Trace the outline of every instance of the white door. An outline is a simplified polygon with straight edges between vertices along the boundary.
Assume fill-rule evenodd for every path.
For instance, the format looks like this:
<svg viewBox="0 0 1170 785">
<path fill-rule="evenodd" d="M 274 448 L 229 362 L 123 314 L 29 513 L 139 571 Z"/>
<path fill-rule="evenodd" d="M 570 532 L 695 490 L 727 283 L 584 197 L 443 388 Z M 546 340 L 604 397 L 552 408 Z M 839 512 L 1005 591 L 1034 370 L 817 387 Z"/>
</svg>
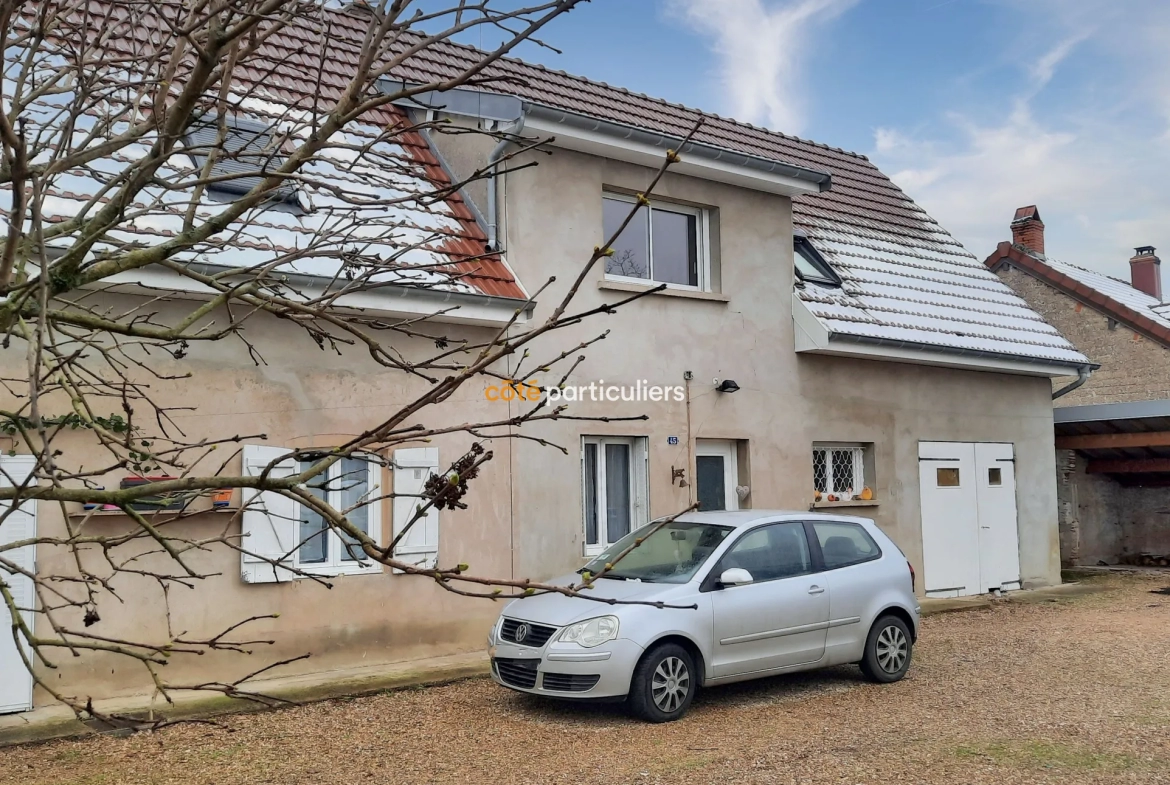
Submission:
<svg viewBox="0 0 1170 785">
<path fill-rule="evenodd" d="M 700 511 L 731 510 L 738 510 L 738 496 L 735 489 L 738 477 L 735 441 L 726 440 L 709 440 L 701 439 L 696 441 L 696 466 L 695 470 L 696 496 Z"/>
<path fill-rule="evenodd" d="M 3 606 L 0 610 L 0 713 L 20 712 L 31 709 L 33 682 L 13 639 L 8 608 Z M 35 501 L 29 501 L 12 511 L 10 503 L 0 502 L 0 546 L 36 536 Z M 27 609 L 22 615 L 29 628 L 33 626 L 34 589 L 32 580 L 24 575 L 11 573 L 0 566 L 0 579 L 8 585 L 17 606 Z M 0 487 L 8 487 L 23 482 L 31 472 L 35 461 L 31 456 L 0 457 Z M 3 551 L 4 558 L 31 572 L 35 571 L 35 546 L 26 546 Z"/>
<path fill-rule="evenodd" d="M 975 445 L 976 479 L 979 514 L 981 590 L 985 592 L 994 589 L 1020 589 L 1020 572 L 1016 492 L 1014 477 L 1014 450 L 1012 444 L 980 443 Z"/>
<path fill-rule="evenodd" d="M 1013 445 L 990 443 L 919 442 L 919 457 L 923 550 L 924 587 L 928 596 L 951 597 L 986 593 L 991 590 L 1019 588 L 1018 528 L 1015 498 Z"/>
<path fill-rule="evenodd" d="M 978 506 L 974 478 L 975 469 L 974 446 L 968 443 L 934 443 L 920 442 L 919 449 L 924 585 L 927 596 L 960 596 L 980 593 L 980 577 Z"/>
</svg>

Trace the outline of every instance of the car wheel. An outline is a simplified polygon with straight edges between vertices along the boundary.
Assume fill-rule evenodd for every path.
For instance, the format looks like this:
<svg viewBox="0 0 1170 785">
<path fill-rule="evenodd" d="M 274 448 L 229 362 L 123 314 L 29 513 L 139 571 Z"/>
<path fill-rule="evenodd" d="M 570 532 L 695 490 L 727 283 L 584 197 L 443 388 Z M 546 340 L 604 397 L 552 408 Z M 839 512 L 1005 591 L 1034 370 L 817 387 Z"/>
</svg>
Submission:
<svg viewBox="0 0 1170 785">
<path fill-rule="evenodd" d="M 895 616 L 887 615 L 878 619 L 871 628 L 866 642 L 864 656 L 859 664 L 864 675 L 872 681 L 883 683 L 893 682 L 903 678 L 909 668 L 912 655 L 912 643 L 909 629 L 903 620 Z"/>
<path fill-rule="evenodd" d="M 697 690 L 698 678 L 693 658 L 687 650 L 677 644 L 667 643 L 653 648 L 644 656 L 635 669 L 627 704 L 634 715 L 649 722 L 668 722 L 678 719 L 687 711 Z"/>
</svg>

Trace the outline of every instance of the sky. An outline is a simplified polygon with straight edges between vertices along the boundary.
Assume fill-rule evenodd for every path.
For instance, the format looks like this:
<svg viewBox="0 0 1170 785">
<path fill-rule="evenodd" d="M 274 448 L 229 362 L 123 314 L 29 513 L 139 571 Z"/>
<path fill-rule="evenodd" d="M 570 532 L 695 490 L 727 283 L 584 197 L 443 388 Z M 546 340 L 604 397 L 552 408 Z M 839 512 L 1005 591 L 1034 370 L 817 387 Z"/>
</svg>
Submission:
<svg viewBox="0 0 1170 785">
<path fill-rule="evenodd" d="M 1016 207 L 1037 203 L 1045 224 L 1047 255 L 1129 280 L 1128 260 L 1137 245 L 1157 245 L 1170 263 L 1170 0 L 593 0 L 553 23 L 541 37 L 561 54 L 527 43 L 517 54 L 524 59 L 776 130 L 865 154 L 979 259 L 1011 236 L 1008 225 Z"/>
</svg>

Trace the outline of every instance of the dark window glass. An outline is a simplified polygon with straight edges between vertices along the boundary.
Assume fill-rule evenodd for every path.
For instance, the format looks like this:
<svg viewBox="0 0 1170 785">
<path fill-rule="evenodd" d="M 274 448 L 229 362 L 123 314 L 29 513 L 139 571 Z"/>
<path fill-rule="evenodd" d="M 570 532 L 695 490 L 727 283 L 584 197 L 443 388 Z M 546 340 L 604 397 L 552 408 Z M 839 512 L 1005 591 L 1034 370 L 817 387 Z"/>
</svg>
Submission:
<svg viewBox="0 0 1170 785">
<path fill-rule="evenodd" d="M 812 565 L 808 543 L 802 524 L 797 522 L 767 525 L 750 532 L 732 546 L 720 565 L 720 571 L 735 568 L 745 569 L 751 574 L 754 581 L 765 581 L 805 574 L 811 571 Z"/>
<path fill-rule="evenodd" d="M 806 238 L 797 235 L 794 239 L 794 259 L 796 271 L 801 280 L 812 281 L 822 285 L 841 286 L 841 280 L 828 263 Z"/>
<path fill-rule="evenodd" d="M 698 286 L 697 233 L 697 216 L 654 208 L 651 215 L 653 239 L 653 279 L 658 282 Z"/>
<path fill-rule="evenodd" d="M 606 274 L 650 279 L 649 244 L 649 210 L 645 207 L 640 207 L 621 235 L 612 244 L 614 254 L 606 259 Z M 631 202 L 608 198 L 603 198 L 604 239 L 608 239 L 619 228 L 634 206 Z"/>
<path fill-rule="evenodd" d="M 813 457 L 814 483 L 815 490 L 823 493 L 828 491 L 828 475 L 827 454 L 827 450 L 813 450 Z"/>
<path fill-rule="evenodd" d="M 298 559 L 301 564 L 312 564 L 325 562 L 328 558 L 328 528 L 323 517 L 302 504 L 300 517 Z M 323 500 L 327 499 L 327 491 L 330 485 L 325 474 L 308 481 L 307 488 L 311 494 Z M 302 462 L 299 467 L 299 471 L 304 471 L 313 465 Z"/>
<path fill-rule="evenodd" d="M 189 130 L 186 142 L 193 161 L 199 170 L 194 176 L 202 178 L 202 170 L 210 154 L 215 150 L 216 158 L 208 175 L 218 180 L 207 185 L 209 190 L 232 195 L 244 195 L 262 182 L 264 176 L 282 166 L 285 160 L 270 130 L 261 126 L 243 122 L 229 122 L 221 144 L 218 126 L 212 121 L 193 124 Z M 273 197 L 279 201 L 295 201 L 295 187 L 285 183 L 273 190 Z"/>
<path fill-rule="evenodd" d="M 340 477 L 330 486 L 340 491 L 341 497 L 341 507 L 350 523 L 364 533 L 369 534 L 369 508 L 370 498 L 368 481 L 370 466 L 367 461 L 356 458 L 345 458 L 340 463 Z M 365 552 L 354 538 L 342 533 L 343 550 L 340 554 L 342 561 L 359 561 L 365 559 Z"/>
<path fill-rule="evenodd" d="M 1002 485 L 1002 471 L 1000 467 L 992 467 L 988 469 L 988 483 L 992 486 L 998 486 Z"/>
<path fill-rule="evenodd" d="M 605 461 L 607 532 L 607 540 L 612 543 L 629 533 L 631 521 L 630 448 L 628 444 L 605 444 Z"/>
<path fill-rule="evenodd" d="M 820 545 L 826 569 L 838 568 L 878 558 L 881 554 L 880 549 L 864 528 L 856 524 L 840 522 L 816 521 L 813 525 Z"/>
<path fill-rule="evenodd" d="M 597 444 L 587 443 L 585 447 L 585 473 L 584 482 L 586 543 L 590 545 L 598 544 L 597 496 L 598 470 Z"/>
<path fill-rule="evenodd" d="M 720 456 L 696 456 L 697 497 L 700 511 L 726 510 L 726 494 L 724 458 Z"/>
</svg>

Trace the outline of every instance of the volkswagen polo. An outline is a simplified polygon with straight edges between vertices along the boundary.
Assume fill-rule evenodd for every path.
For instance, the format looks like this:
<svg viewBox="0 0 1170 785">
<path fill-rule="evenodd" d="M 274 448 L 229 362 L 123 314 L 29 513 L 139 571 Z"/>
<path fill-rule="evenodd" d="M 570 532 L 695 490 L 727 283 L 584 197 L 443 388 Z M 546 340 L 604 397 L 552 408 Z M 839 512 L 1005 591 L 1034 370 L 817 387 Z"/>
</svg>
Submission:
<svg viewBox="0 0 1170 785">
<path fill-rule="evenodd" d="M 874 682 L 894 682 L 906 675 L 917 635 L 919 606 L 914 593 L 914 571 L 896 545 L 869 519 L 802 512 L 752 511 L 689 513 L 667 523 L 653 522 L 621 539 L 580 570 L 599 577 L 579 597 L 547 592 L 510 602 L 488 635 L 492 678 L 501 685 L 522 692 L 560 698 L 625 700 L 634 714 L 653 723 L 675 720 L 686 712 L 699 688 L 853 662 Z M 582 575 L 566 575 L 553 582 L 562 585 L 581 582 Z M 642 542 L 606 571 L 605 566 L 641 538 Z"/>
</svg>

